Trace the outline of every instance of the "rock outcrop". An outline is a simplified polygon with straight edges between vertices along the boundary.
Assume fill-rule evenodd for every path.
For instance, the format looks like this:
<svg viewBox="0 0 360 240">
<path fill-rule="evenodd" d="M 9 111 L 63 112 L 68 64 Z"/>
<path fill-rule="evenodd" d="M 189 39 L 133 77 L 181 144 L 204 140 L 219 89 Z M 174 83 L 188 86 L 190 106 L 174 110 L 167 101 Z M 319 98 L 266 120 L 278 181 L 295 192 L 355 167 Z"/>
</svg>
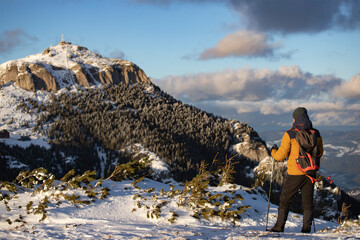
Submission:
<svg viewBox="0 0 360 240">
<path fill-rule="evenodd" d="M 122 82 L 129 84 L 143 82 L 150 83 L 150 79 L 146 75 L 144 71 L 136 65 L 126 60 L 105 58 L 97 54 L 90 51 L 84 47 L 73 45 L 69 42 L 61 41 L 57 46 L 46 49 L 40 54 L 29 56 L 25 58 L 13 61 L 10 61 L 0 65 L 0 86 L 12 81 L 18 86 L 27 90 L 32 91 L 40 90 L 55 91 L 68 86 L 75 84 L 87 87 L 99 84 L 118 84 Z"/>
</svg>

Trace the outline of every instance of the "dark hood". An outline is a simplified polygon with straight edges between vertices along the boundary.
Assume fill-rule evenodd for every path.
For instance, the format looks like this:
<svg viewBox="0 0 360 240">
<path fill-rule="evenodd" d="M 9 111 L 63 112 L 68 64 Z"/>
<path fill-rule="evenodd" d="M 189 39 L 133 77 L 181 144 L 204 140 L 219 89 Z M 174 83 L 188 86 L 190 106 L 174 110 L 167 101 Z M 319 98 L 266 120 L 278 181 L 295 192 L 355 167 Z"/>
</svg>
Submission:
<svg viewBox="0 0 360 240">
<path fill-rule="evenodd" d="M 307 130 L 312 129 L 312 123 L 307 114 L 304 114 L 302 115 L 297 119 L 295 121 L 292 128 L 294 129 L 296 128 L 300 130 Z"/>
</svg>

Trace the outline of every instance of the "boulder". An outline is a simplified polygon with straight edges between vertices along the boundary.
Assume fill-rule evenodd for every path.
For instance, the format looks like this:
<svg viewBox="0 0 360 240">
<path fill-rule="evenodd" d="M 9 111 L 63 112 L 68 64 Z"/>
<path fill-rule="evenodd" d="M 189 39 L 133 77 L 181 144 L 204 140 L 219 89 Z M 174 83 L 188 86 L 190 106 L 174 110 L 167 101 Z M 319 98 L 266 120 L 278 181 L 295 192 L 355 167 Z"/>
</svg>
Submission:
<svg viewBox="0 0 360 240">
<path fill-rule="evenodd" d="M 15 85 L 29 91 L 34 91 L 36 90 L 35 85 L 28 71 L 28 67 L 24 64 L 17 67 L 19 71 L 17 76 L 15 79 Z M 12 81 L 12 79 L 9 79 L 9 81 Z"/>
<path fill-rule="evenodd" d="M 75 77 L 75 82 L 81 86 L 90 87 L 90 84 L 87 77 L 84 72 L 82 66 L 79 64 L 75 64 L 69 69 L 74 73 Z"/>
<path fill-rule="evenodd" d="M 36 64 L 32 63 L 27 65 L 30 72 L 29 74 L 34 84 L 35 89 L 38 90 L 43 90 L 54 91 L 58 90 L 58 88 L 57 83 L 55 79 L 48 71 L 45 67 L 39 64 Z"/>
<path fill-rule="evenodd" d="M 121 81 L 119 81 L 119 77 L 118 73 L 114 69 L 110 67 L 106 67 L 106 68 L 100 71 L 99 72 L 99 78 L 101 83 L 104 84 L 117 84 Z"/>
<path fill-rule="evenodd" d="M 45 67 L 40 64 L 35 63 L 17 62 L 12 62 L 6 65 L 5 70 L 0 76 L 0 83 L 5 84 L 8 82 L 12 81 L 18 86 L 29 91 L 42 90 L 56 91 L 58 89 L 56 81 L 54 77 L 49 73 Z"/>
<path fill-rule="evenodd" d="M 16 82 L 16 80 L 18 76 L 19 72 L 18 67 L 16 63 L 16 62 L 11 61 L 13 62 L 9 62 L 4 68 L 4 70 L 0 75 L 0 84 L 3 85 L 10 81 Z"/>
</svg>

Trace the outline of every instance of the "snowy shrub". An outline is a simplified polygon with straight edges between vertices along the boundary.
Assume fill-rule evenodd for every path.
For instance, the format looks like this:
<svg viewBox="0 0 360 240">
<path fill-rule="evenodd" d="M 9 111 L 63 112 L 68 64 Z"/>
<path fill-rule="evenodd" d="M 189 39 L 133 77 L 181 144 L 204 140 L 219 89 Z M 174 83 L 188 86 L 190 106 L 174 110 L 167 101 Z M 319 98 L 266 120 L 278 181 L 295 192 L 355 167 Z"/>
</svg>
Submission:
<svg viewBox="0 0 360 240">
<path fill-rule="evenodd" d="M 9 200 L 17 198 L 17 193 L 24 192 L 28 192 L 30 201 L 24 206 L 19 206 L 18 208 L 24 209 L 24 214 L 32 214 L 41 216 L 39 220 L 41 222 L 45 220 L 47 216 L 47 209 L 50 205 L 55 207 L 67 202 L 78 208 L 82 204 L 89 204 L 97 199 L 103 199 L 110 193 L 108 188 L 99 188 L 102 184 L 102 179 L 99 179 L 95 184 L 94 181 L 95 171 L 87 171 L 80 175 L 75 175 L 75 171 L 72 170 L 59 180 L 55 180 L 55 176 L 43 168 L 39 168 L 32 171 L 24 171 L 20 172 L 14 183 L 4 182 L 0 182 L 0 202 L 5 205 L 7 210 L 11 212 L 13 206 L 8 206 Z M 10 225 L 14 222 L 19 222 L 26 223 L 21 214 L 17 219 L 13 220 L 9 219 L 7 221 Z M 74 189 L 78 189 L 79 194 L 72 193 L 70 196 L 67 192 Z"/>
<path fill-rule="evenodd" d="M 150 177 L 151 176 L 150 167 L 150 162 L 147 157 L 143 156 L 138 156 L 138 158 L 126 163 L 120 164 L 118 164 L 115 168 L 113 172 L 107 179 L 115 181 L 120 181 L 128 179 L 137 179 L 141 177 L 146 176 Z"/>
<path fill-rule="evenodd" d="M 352 234 L 353 235 L 355 233 L 359 233 L 360 231 L 360 214 L 357 219 L 349 219 L 344 221 L 335 229 L 326 228 L 319 231 L 317 232 L 320 233 L 326 233 L 330 232 L 334 234 L 338 234 L 340 233 L 344 235 L 343 239 L 359 239 L 357 237 L 353 238 Z"/>
<path fill-rule="evenodd" d="M 144 178 L 139 179 L 134 181 L 133 186 L 139 189 L 139 193 L 134 195 L 133 199 L 136 203 L 137 207 L 145 209 L 148 218 L 156 218 L 165 217 L 173 224 L 180 215 L 174 211 L 169 211 L 166 213 L 162 213 L 162 207 L 167 205 L 174 201 L 180 209 L 183 208 L 192 211 L 194 218 L 212 220 L 220 219 L 222 221 L 230 221 L 235 225 L 240 218 L 242 213 L 249 207 L 241 204 L 243 198 L 237 191 L 236 186 L 230 185 L 216 186 L 218 187 L 209 186 L 211 176 L 210 172 L 206 170 L 206 166 L 204 161 L 202 161 L 198 175 L 191 180 L 186 182 L 182 189 L 175 189 L 175 186 L 171 186 L 169 191 L 164 191 L 163 189 L 158 193 L 154 192 L 154 189 L 142 189 L 137 186 Z"/>
</svg>

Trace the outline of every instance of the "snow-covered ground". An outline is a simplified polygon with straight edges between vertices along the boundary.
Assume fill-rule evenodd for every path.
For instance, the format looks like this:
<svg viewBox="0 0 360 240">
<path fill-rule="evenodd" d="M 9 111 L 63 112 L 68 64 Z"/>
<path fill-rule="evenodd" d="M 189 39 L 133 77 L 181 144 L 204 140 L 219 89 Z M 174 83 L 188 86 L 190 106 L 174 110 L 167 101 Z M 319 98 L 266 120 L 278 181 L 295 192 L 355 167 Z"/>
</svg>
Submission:
<svg viewBox="0 0 360 240">
<path fill-rule="evenodd" d="M 37 63 L 50 64 L 57 67 L 64 69 L 65 68 L 69 69 L 76 64 L 86 64 L 91 65 L 95 67 L 100 68 L 107 65 L 112 65 L 114 61 L 120 62 L 124 65 L 131 65 L 131 62 L 127 61 L 128 60 L 112 59 L 106 58 L 87 49 L 87 48 L 75 45 L 65 42 L 61 42 L 55 46 L 50 46 L 49 48 L 45 49 L 43 53 L 34 54 L 17 60 L 13 60 L 0 64 L 0 73 L 6 71 L 6 67 L 11 64 L 16 64 L 24 62 L 29 63 Z M 58 70 L 57 73 L 52 71 L 54 70 L 50 68 L 48 70 L 54 74 L 57 81 L 63 79 L 66 74 L 65 70 Z M 58 81 L 61 86 L 63 83 Z"/>
<path fill-rule="evenodd" d="M 8 130 L 10 133 L 10 138 L 0 138 L 0 142 L 4 142 L 8 145 L 17 145 L 25 148 L 30 146 L 31 143 L 49 149 L 48 138 L 38 133 L 34 132 L 33 128 L 38 120 L 39 114 L 30 109 L 26 110 L 22 110 L 19 106 L 23 103 L 23 100 L 30 99 L 38 104 L 42 103 L 46 103 L 50 101 L 51 93 L 44 91 L 30 92 L 15 86 L 14 82 L 10 82 L 5 85 L 2 85 L 0 89 L 0 130 Z M 31 141 L 21 141 L 20 138 L 25 136 L 29 137 Z M 29 106 L 29 102 L 24 104 Z M 47 125 L 42 127 L 46 129 Z"/>
<path fill-rule="evenodd" d="M 360 239 L 360 228 L 358 224 L 346 230 L 337 229 L 338 224 L 319 219 L 315 219 L 316 233 L 306 234 L 299 233 L 301 228 L 302 216 L 291 212 L 286 225 L 285 233 L 278 234 L 265 232 L 267 207 L 267 198 L 261 193 L 256 194 L 241 186 L 236 186 L 236 191 L 243 196 L 242 204 L 250 206 L 235 226 L 231 223 L 217 219 L 211 221 L 192 217 L 192 212 L 188 209 L 176 205 L 177 198 L 169 198 L 163 197 L 168 203 L 161 208 L 160 218 L 147 218 L 147 209 L 146 204 L 151 207 L 149 202 L 154 201 L 150 196 L 154 194 L 160 194 L 161 190 L 169 191 L 170 185 L 148 179 L 144 180 L 136 185 L 140 188 L 135 188 L 130 180 L 120 182 L 104 181 L 102 187 L 110 188 L 110 194 L 103 200 L 98 199 L 89 205 L 80 205 L 76 207 L 67 201 L 57 204 L 51 199 L 46 210 L 47 218 L 39 223 L 41 215 L 26 214 L 26 207 L 30 200 L 35 204 L 41 200 L 46 195 L 50 196 L 50 192 L 35 193 L 27 191 L 17 194 L 17 198 L 12 198 L 7 205 L 11 210 L 7 211 L 5 204 L 0 203 L 0 239 L 234 239 L 356 239 Z M 269 228 L 275 223 L 276 218 L 277 206 L 270 204 Z M 215 192 L 225 192 L 229 186 L 209 189 Z M 139 200 L 135 197 L 137 193 L 141 195 L 147 200 L 141 200 L 142 208 L 137 206 Z M 175 219 L 174 224 L 169 222 L 172 212 L 176 212 L 179 216 Z M 69 195 L 74 193 L 86 196 L 78 190 L 70 190 L 65 193 Z M 153 192 L 147 193 L 143 190 L 155 188 Z M 181 189 L 181 185 L 176 185 L 175 189 Z M 14 221 L 19 219 L 19 215 L 23 216 L 19 222 Z M 9 218 L 12 224 L 7 223 Z"/>
<path fill-rule="evenodd" d="M 46 91 L 42 91 L 30 92 L 16 86 L 13 82 L 10 82 L 5 85 L 0 86 L 0 130 L 8 130 L 10 133 L 10 138 L 0 138 L 0 142 L 4 142 L 8 145 L 17 145 L 24 148 L 29 147 L 30 144 L 37 145 L 49 149 L 48 138 L 40 133 L 34 131 L 33 128 L 37 122 L 40 114 L 33 110 L 28 102 L 24 103 L 30 107 L 26 110 L 19 107 L 23 104 L 23 101 L 29 99 L 35 102 L 39 105 L 42 104 L 46 104 L 51 101 L 51 93 Z M 63 89 L 59 90 L 55 95 L 62 94 L 68 92 L 75 95 L 81 87 L 76 85 L 74 85 L 69 88 L 71 90 Z M 30 138 L 30 141 L 23 141 L 19 140 L 22 136 L 26 136 Z M 41 126 L 45 129 L 49 126 Z"/>
</svg>

